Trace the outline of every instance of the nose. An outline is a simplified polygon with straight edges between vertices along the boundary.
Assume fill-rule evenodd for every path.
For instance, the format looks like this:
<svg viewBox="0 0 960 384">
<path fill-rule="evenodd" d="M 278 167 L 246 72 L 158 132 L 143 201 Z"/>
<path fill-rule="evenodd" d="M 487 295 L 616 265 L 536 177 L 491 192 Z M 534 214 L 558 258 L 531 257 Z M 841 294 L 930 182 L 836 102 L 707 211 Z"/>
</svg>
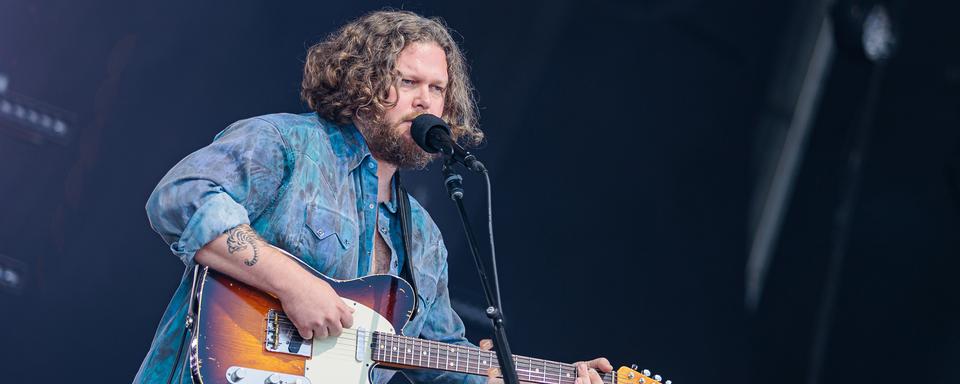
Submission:
<svg viewBox="0 0 960 384">
<path fill-rule="evenodd" d="M 430 109 L 431 103 L 430 97 L 431 97 L 429 85 L 425 85 L 418 87 L 415 95 L 413 99 L 413 107 L 422 111 L 426 111 Z"/>
</svg>

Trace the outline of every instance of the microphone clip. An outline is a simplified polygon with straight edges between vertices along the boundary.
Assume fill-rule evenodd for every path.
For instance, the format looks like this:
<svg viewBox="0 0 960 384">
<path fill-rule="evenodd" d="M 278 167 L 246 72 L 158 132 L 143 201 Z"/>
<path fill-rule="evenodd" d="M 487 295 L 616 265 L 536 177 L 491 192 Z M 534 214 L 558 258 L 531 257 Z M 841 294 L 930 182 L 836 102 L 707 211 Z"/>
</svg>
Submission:
<svg viewBox="0 0 960 384">
<path fill-rule="evenodd" d="M 446 187 L 451 200 L 457 201 L 462 199 L 464 194 L 462 183 L 462 176 L 454 170 L 452 166 L 455 160 L 449 157 L 444 162 L 442 169 L 444 179 L 444 183 Z"/>
</svg>

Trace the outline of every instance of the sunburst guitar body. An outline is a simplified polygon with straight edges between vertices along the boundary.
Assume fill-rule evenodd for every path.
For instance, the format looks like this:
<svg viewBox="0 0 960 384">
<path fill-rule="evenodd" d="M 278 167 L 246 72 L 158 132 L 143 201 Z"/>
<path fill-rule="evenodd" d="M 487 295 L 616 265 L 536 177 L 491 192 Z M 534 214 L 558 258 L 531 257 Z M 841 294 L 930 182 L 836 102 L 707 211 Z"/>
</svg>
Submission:
<svg viewBox="0 0 960 384">
<path fill-rule="evenodd" d="M 201 267 L 198 271 L 194 304 L 196 308 L 189 346 L 189 356 L 191 375 L 195 383 L 214 384 L 370 384 L 373 367 L 397 368 L 423 368 L 485 376 L 490 368 L 499 368 L 495 353 L 472 347 L 444 343 L 399 335 L 400 331 L 410 318 L 415 304 L 414 293 L 407 281 L 391 275 L 373 275 L 351 280 L 335 280 L 305 266 L 308 270 L 331 285 L 346 303 L 354 308 L 354 324 L 337 337 L 304 340 L 283 313 L 280 302 L 274 297 L 209 268 Z M 517 372 L 521 381 L 549 384 L 572 384 L 577 377 L 574 365 L 520 356 L 514 356 Z M 660 384 L 659 376 L 631 367 L 622 367 L 614 372 L 604 374 L 602 380 L 609 384 Z"/>
</svg>

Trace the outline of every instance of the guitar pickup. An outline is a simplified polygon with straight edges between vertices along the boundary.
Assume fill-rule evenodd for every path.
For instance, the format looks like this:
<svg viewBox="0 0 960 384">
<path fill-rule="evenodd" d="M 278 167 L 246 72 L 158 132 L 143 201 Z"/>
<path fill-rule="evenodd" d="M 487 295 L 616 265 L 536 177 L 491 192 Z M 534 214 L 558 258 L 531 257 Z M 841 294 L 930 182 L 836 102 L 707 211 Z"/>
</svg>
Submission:
<svg viewBox="0 0 960 384">
<path fill-rule="evenodd" d="M 309 357 L 312 357 L 312 340 L 305 340 L 301 338 L 296 328 L 293 324 L 282 312 L 272 309 L 268 311 L 265 321 L 266 325 L 266 330 L 264 342 L 266 351 Z"/>
</svg>

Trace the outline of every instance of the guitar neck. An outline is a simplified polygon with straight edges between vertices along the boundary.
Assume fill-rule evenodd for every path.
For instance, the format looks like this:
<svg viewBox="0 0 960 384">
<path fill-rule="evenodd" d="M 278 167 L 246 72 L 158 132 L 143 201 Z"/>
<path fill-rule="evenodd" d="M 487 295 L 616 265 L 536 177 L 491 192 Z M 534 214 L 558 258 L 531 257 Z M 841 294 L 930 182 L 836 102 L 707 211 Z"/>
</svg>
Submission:
<svg viewBox="0 0 960 384">
<path fill-rule="evenodd" d="M 371 342 L 373 360 L 389 366 L 402 367 L 424 368 L 486 376 L 489 368 L 500 368 L 495 352 L 481 350 L 477 348 L 384 333 L 374 332 Z M 569 364 L 515 355 L 514 360 L 518 377 L 522 381 L 547 384 L 572 384 L 577 377 L 576 366 Z M 616 384 L 615 375 L 611 373 L 601 373 L 602 382 L 609 384 Z"/>
</svg>

